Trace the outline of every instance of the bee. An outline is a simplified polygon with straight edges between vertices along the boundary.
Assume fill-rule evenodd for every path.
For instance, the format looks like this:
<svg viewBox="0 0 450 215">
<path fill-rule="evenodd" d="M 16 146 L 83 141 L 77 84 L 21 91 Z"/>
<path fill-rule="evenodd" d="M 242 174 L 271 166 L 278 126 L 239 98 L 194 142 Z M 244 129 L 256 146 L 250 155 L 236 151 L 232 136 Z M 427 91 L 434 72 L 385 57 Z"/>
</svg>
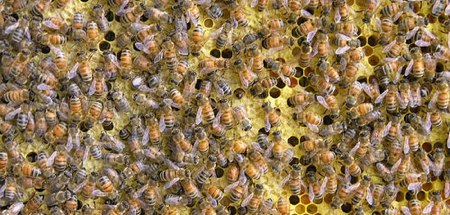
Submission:
<svg viewBox="0 0 450 215">
<path fill-rule="evenodd" d="M 385 47 L 382 51 L 382 53 L 386 53 L 386 56 L 390 58 L 394 58 L 399 57 L 406 48 L 405 49 L 405 44 L 406 38 L 404 33 L 402 32 L 400 33 L 398 33 L 397 38 Z"/>
<path fill-rule="evenodd" d="M 132 71 L 131 68 L 133 60 L 132 61 L 131 51 L 127 48 L 123 49 L 120 56 L 120 66 L 121 78 L 125 80 L 127 80 L 131 78 Z"/>
<path fill-rule="evenodd" d="M 311 172 L 313 171 L 306 173 L 307 180 L 309 184 L 309 200 L 312 201 L 320 201 L 322 198 L 326 188 L 320 185 L 318 180 L 316 177 L 315 172 Z"/>
<path fill-rule="evenodd" d="M 308 20 L 295 27 L 292 31 L 292 36 L 296 38 L 304 36 L 307 36 L 307 38 L 306 42 L 310 43 L 314 37 L 317 31 L 312 20 L 310 19 L 308 19 Z"/>
<path fill-rule="evenodd" d="M 172 139 L 175 144 L 177 144 L 178 147 L 186 153 L 191 153 L 193 149 L 193 145 L 186 139 L 185 138 L 184 134 L 177 128 L 172 130 Z"/>
<path fill-rule="evenodd" d="M 241 82 L 241 83 L 246 89 L 250 86 L 254 84 L 257 80 L 257 76 L 256 74 L 252 72 L 250 65 L 248 66 L 245 65 L 242 60 L 239 59 L 234 62 L 234 69 L 235 67 L 238 71 Z"/>
<path fill-rule="evenodd" d="M 302 67 L 308 67 L 310 63 L 311 58 L 312 48 L 310 43 L 306 41 L 303 41 L 301 45 L 301 52 L 299 58 L 300 56 L 299 65 Z"/>
<path fill-rule="evenodd" d="M 197 125 L 201 123 L 204 119 L 204 122 L 208 124 L 213 123 L 213 122 L 215 118 L 214 112 L 211 105 L 209 100 L 205 95 L 200 93 L 201 94 L 198 94 L 196 99 L 199 106 L 198 109 L 196 117 L 196 123 Z"/>
<path fill-rule="evenodd" d="M 129 157 L 127 155 L 111 153 L 105 153 L 107 152 L 101 154 L 103 154 L 103 160 L 105 163 L 112 164 L 117 164 L 121 165 L 126 164 L 129 162 Z"/>
<path fill-rule="evenodd" d="M 215 20 L 216 20 L 223 16 L 223 11 L 221 7 L 217 4 L 211 4 L 206 10 L 206 11 L 211 18 Z"/>
<path fill-rule="evenodd" d="M 162 45 L 164 49 L 164 53 L 165 63 L 166 66 L 169 71 L 176 71 L 176 67 L 178 62 L 175 51 L 175 45 L 170 39 L 170 37 L 166 37 L 168 38 L 165 38 Z M 157 62 L 159 61 L 159 57 L 157 60 L 155 57 L 155 62 Z"/>
<path fill-rule="evenodd" d="M 284 178 L 280 184 L 282 184 L 282 185 L 287 182 L 290 190 L 294 195 L 299 195 L 304 187 L 306 187 L 302 179 L 301 175 L 301 171 L 300 166 L 299 166 L 296 164 L 292 166 L 293 168 L 289 174 L 289 175 Z"/>
<path fill-rule="evenodd" d="M 209 157 L 208 155 L 208 161 L 207 159 L 206 164 L 201 170 L 196 177 L 194 177 L 196 182 L 198 186 L 202 186 L 212 175 L 212 171 L 213 172 L 216 165 L 217 160 L 215 156 L 214 155 L 210 155 Z M 220 199 L 216 199 L 219 201 L 220 201 Z"/>
<path fill-rule="evenodd" d="M 192 43 L 190 48 L 192 56 L 197 57 L 200 55 L 204 40 L 204 35 L 202 26 L 203 25 L 197 24 L 193 30 L 191 38 L 191 40 L 194 42 Z"/>
<path fill-rule="evenodd" d="M 376 104 L 379 103 L 385 98 L 386 107 L 386 111 L 391 114 L 396 112 L 397 110 L 397 96 L 398 90 L 397 85 L 393 84 L 392 84 L 388 86 L 388 89 L 378 96 L 375 101 Z"/>
<path fill-rule="evenodd" d="M 280 196 L 277 202 L 277 210 L 280 214 L 284 215 L 289 214 L 289 204 L 287 200 L 281 196 Z"/>
<path fill-rule="evenodd" d="M 132 8 L 121 10 L 119 9 L 116 13 L 119 17 L 120 15 L 120 22 L 123 23 L 127 24 L 128 23 L 133 23 L 137 20 L 144 14 L 145 10 L 145 6 L 142 2 L 141 4 L 137 5 Z"/>
<path fill-rule="evenodd" d="M 363 176 L 363 179 L 360 184 L 356 189 L 353 194 L 351 201 L 352 205 L 358 205 L 361 201 L 367 195 L 373 195 L 369 192 L 367 192 L 368 189 L 370 185 L 371 179 L 370 177 L 366 175 L 367 176 Z M 372 199 L 372 197 L 368 198 L 371 199 Z"/>
<path fill-rule="evenodd" d="M 431 167 L 431 171 L 432 170 L 434 175 L 436 176 L 440 176 L 442 174 L 444 166 L 444 157 L 445 159 L 444 150 L 441 148 L 436 148 L 434 151 L 433 159 L 433 163 Z"/>
<path fill-rule="evenodd" d="M 239 177 L 240 169 L 237 165 L 233 163 L 234 164 L 231 164 L 228 168 L 227 173 L 226 177 L 227 175 L 227 181 L 231 184 L 237 181 Z"/>
<path fill-rule="evenodd" d="M 35 211 L 36 211 L 41 207 L 44 202 L 44 196 L 40 195 L 36 193 L 34 193 L 32 197 L 30 199 L 25 205 L 23 209 L 23 213 L 26 214 L 30 214 Z"/>
<path fill-rule="evenodd" d="M 339 109 L 338 102 L 335 96 L 331 95 L 326 95 L 325 98 L 321 96 L 317 96 L 317 98 L 318 102 L 328 110 L 332 119 L 337 119 L 339 116 Z"/>
<path fill-rule="evenodd" d="M 335 194 L 337 190 L 337 186 L 338 184 L 337 179 L 337 175 L 333 167 L 329 165 L 326 165 L 323 170 L 325 174 L 326 179 L 323 180 L 326 181 L 326 190 L 328 194 Z"/>
<path fill-rule="evenodd" d="M 111 100 L 107 100 L 105 104 L 105 109 L 104 116 L 102 124 L 103 129 L 109 131 L 107 130 L 112 130 L 114 127 L 113 119 L 114 115 L 114 109 L 113 103 Z"/>
<path fill-rule="evenodd" d="M 429 116 L 430 122 L 434 128 L 442 128 L 442 121 L 441 114 L 435 111 L 431 111 L 433 112 L 428 112 L 427 115 L 430 115 L 426 117 L 428 118 Z"/>
<path fill-rule="evenodd" d="M 381 30 L 381 32 L 378 43 L 381 45 L 386 45 L 389 43 L 392 32 L 393 26 L 394 26 L 394 22 L 391 17 L 386 16 L 388 17 L 382 17 L 379 27 Z"/>
<path fill-rule="evenodd" d="M 56 148 L 57 154 L 54 160 L 54 169 L 58 172 L 62 172 L 66 169 L 67 165 L 68 154 L 66 153 L 66 149 L 64 145 L 58 145 Z"/>
<path fill-rule="evenodd" d="M 171 37 L 173 41 L 177 47 L 177 53 L 181 55 L 185 56 L 189 55 L 189 42 L 187 33 L 183 32 L 176 32 L 172 34 Z"/>
<path fill-rule="evenodd" d="M 310 73 L 308 77 L 308 79 L 313 86 L 323 95 L 330 95 L 335 93 L 336 89 L 335 85 L 332 84 L 325 79 L 325 78 L 318 75 L 314 73 Z"/>
<path fill-rule="evenodd" d="M 174 123 L 175 117 L 173 113 L 172 108 L 171 106 L 164 103 L 160 106 L 160 107 L 162 111 L 161 119 L 159 123 L 160 123 L 159 126 L 160 131 L 165 131 L 163 130 L 168 129 L 170 130 L 174 127 Z"/>
<path fill-rule="evenodd" d="M 356 177 L 360 175 L 361 175 L 361 167 L 356 163 L 352 157 L 348 156 L 344 156 L 342 157 L 341 157 L 345 165 L 346 171 L 348 171 L 351 176 Z"/>
<path fill-rule="evenodd" d="M 419 201 L 416 197 L 413 197 L 413 199 L 409 200 L 408 205 L 408 207 L 404 206 L 402 206 L 402 211 L 406 214 L 417 215 L 422 214 L 422 210 L 421 205 Z"/>
<path fill-rule="evenodd" d="M 40 169 L 28 164 L 21 164 L 14 166 L 14 171 L 19 173 L 19 174 L 24 176 L 26 177 L 35 178 L 40 178 L 38 177 L 42 176 L 42 172 Z"/>
<path fill-rule="evenodd" d="M 3 94 L 3 95 L 1 98 L 4 103 L 18 103 L 22 102 L 26 100 L 29 100 L 30 96 L 30 92 L 28 90 L 22 89 L 19 89 L 15 90 L 10 90 Z"/>
<path fill-rule="evenodd" d="M 274 33 L 269 36 L 262 41 L 262 46 L 264 49 L 268 49 L 267 54 L 270 55 L 271 55 L 283 49 L 284 46 L 289 46 L 289 47 L 294 45 L 294 39 L 290 37 L 286 36 L 281 36 L 278 32 Z"/>
<path fill-rule="evenodd" d="M 421 118 L 414 113 L 410 113 L 412 114 L 406 115 L 406 116 L 409 121 L 410 124 L 415 131 L 419 134 L 423 136 L 428 136 L 430 132 L 430 129 L 426 123 L 427 122 L 423 122 L 422 118 Z"/>
<path fill-rule="evenodd" d="M 429 104 L 429 108 L 431 108 L 435 106 L 440 110 L 445 110 L 448 108 L 449 100 L 450 100 L 449 97 L 448 87 L 449 89 L 447 82 L 439 78 L 439 79 L 436 80 L 437 87 L 437 91 L 432 98 Z"/>
<path fill-rule="evenodd" d="M 252 213 L 256 212 L 259 207 L 260 207 L 262 195 L 263 195 L 263 185 L 259 184 L 256 184 L 252 193 L 245 199 L 244 199 L 242 204 L 240 205 L 243 207 L 247 207 L 248 212 Z"/>
<path fill-rule="evenodd" d="M 144 16 L 150 20 L 157 21 L 161 21 L 168 24 L 172 23 L 174 17 L 165 11 L 162 11 L 156 8 L 152 7 L 148 7 L 145 9 Z"/>
<path fill-rule="evenodd" d="M 232 4 L 233 12 L 233 18 L 232 18 L 235 23 L 236 21 L 238 25 L 242 27 L 246 27 L 248 26 L 248 22 L 247 15 L 244 10 L 237 5 L 239 4 Z"/>
<path fill-rule="evenodd" d="M 130 110 L 130 105 L 127 99 L 122 91 L 121 91 L 117 88 L 116 88 L 111 92 L 111 96 L 114 102 L 115 106 L 116 109 L 120 112 L 129 112 Z"/>
<path fill-rule="evenodd" d="M 389 122 L 385 129 L 386 132 L 387 130 L 386 139 L 388 142 L 392 142 L 398 138 L 401 131 L 400 129 L 401 115 L 398 113 L 394 113 L 393 116 L 392 121 Z"/>
<path fill-rule="evenodd" d="M 69 79 L 71 79 L 75 77 L 77 72 L 78 72 L 83 82 L 87 83 L 92 81 L 93 77 L 92 73 L 92 69 L 89 63 L 86 55 L 84 51 L 77 53 L 78 61 L 71 69 L 69 72 Z"/>
<path fill-rule="evenodd" d="M 101 191 L 107 193 L 107 194 L 111 194 L 115 192 L 115 189 L 112 183 L 108 177 L 106 176 L 100 176 L 96 181 L 98 185 L 99 186 Z"/>
<path fill-rule="evenodd" d="M 147 128 L 146 128 L 144 133 L 143 136 L 143 145 L 144 145 L 148 142 L 146 141 L 150 141 L 153 145 L 158 146 L 161 144 L 161 133 L 159 129 L 159 126 L 158 121 L 155 116 L 154 114 L 149 114 L 149 115 L 146 119 Z"/>
<path fill-rule="evenodd" d="M 186 195 L 191 198 L 194 199 L 199 197 L 200 196 L 200 192 L 191 179 L 185 179 L 181 181 L 181 184 Z"/>
<path fill-rule="evenodd" d="M 132 37 L 133 36 L 132 32 L 128 31 L 124 31 L 124 32 L 119 34 L 116 39 L 117 43 L 117 47 L 122 49 L 123 48 L 127 46 L 131 43 Z M 149 49 L 150 51 L 150 48 Z"/>
<path fill-rule="evenodd" d="M 281 124 L 280 116 L 273 107 L 271 107 L 270 103 L 267 102 L 263 104 L 262 107 L 264 109 L 265 115 L 265 128 L 266 132 L 269 132 L 271 127 L 279 127 Z"/>
<path fill-rule="evenodd" d="M 108 31 L 109 27 L 109 23 L 105 16 L 105 12 L 102 5 L 98 4 L 95 4 L 93 7 L 93 14 L 95 18 L 95 21 L 98 26 L 99 29 L 104 33 L 105 33 Z"/>
<path fill-rule="evenodd" d="M 98 121 L 100 115 L 103 109 L 103 104 L 99 101 L 96 101 L 92 102 L 88 110 L 88 115 L 86 115 L 86 120 L 82 124 L 80 129 L 84 130 L 88 130 L 94 126 Z"/>
<path fill-rule="evenodd" d="M 216 39 L 216 47 L 217 49 L 221 49 L 228 45 L 232 44 L 232 37 L 233 27 L 231 23 L 227 21 L 218 29 L 210 35 L 211 40 L 212 39 Z"/>
<path fill-rule="evenodd" d="M 252 128 L 252 124 L 250 120 L 247 116 L 247 115 L 246 111 L 244 107 L 240 107 L 238 106 L 233 108 L 234 114 L 234 118 L 241 126 L 244 131 L 248 131 Z"/>
</svg>

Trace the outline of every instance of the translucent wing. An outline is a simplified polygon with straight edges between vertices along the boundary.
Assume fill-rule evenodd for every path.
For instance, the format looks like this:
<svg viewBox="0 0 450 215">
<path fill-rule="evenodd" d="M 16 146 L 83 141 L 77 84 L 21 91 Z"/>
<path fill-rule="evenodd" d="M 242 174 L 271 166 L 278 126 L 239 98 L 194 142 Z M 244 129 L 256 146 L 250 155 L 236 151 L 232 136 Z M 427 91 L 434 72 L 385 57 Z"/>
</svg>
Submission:
<svg viewBox="0 0 450 215">
<path fill-rule="evenodd" d="M 5 120 L 8 121 L 14 119 L 14 118 L 17 114 L 21 112 L 21 107 L 18 108 L 10 112 L 5 116 Z"/>
<path fill-rule="evenodd" d="M 423 210 L 423 213 L 426 214 L 430 213 L 432 209 L 432 208 L 434 205 L 434 201 L 432 201 L 428 204 L 427 205 Z"/>
<path fill-rule="evenodd" d="M 329 107 L 324 97 L 320 96 L 317 96 L 317 101 L 323 106 L 327 109 L 329 109 Z"/>
<path fill-rule="evenodd" d="M 174 178 L 176 179 L 173 179 L 170 181 L 164 184 L 164 189 L 169 189 L 171 187 L 181 179 L 177 178 Z"/>
<path fill-rule="evenodd" d="M 387 95 L 388 91 L 389 90 L 386 90 L 376 98 L 375 101 L 376 104 L 381 103 L 386 95 Z"/>
<path fill-rule="evenodd" d="M 252 198 L 253 198 L 254 194 L 255 193 L 252 193 L 246 197 L 242 202 L 241 207 L 246 207 Z"/>
<path fill-rule="evenodd" d="M 390 43 L 384 48 L 383 47 L 382 53 L 386 53 L 395 45 L 397 41 L 395 40 Z"/>
<path fill-rule="evenodd" d="M 349 156 L 353 156 L 356 152 L 360 146 L 361 143 L 358 141 L 356 145 L 353 147 L 349 153 Z"/>
</svg>

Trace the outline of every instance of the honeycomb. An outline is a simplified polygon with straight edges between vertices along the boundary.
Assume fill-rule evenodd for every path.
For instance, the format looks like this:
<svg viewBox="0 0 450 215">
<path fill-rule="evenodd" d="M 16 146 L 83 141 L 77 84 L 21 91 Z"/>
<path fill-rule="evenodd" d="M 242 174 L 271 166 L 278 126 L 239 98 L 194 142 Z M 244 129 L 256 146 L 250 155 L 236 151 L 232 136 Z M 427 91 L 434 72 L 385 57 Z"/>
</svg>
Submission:
<svg viewBox="0 0 450 215">
<path fill-rule="evenodd" d="M 296 74 L 290 78 L 290 84 L 286 85 L 277 74 L 268 72 L 266 74 L 278 79 L 277 84 L 269 90 L 266 98 L 253 97 L 248 90 L 244 89 L 245 96 L 239 98 L 238 94 L 242 92 L 243 88 L 239 80 L 239 75 L 231 69 L 217 72 L 229 83 L 233 90 L 232 96 L 228 96 L 233 107 L 243 105 L 247 110 L 248 116 L 251 120 L 253 127 L 250 131 L 246 132 L 237 126 L 227 132 L 225 138 L 241 140 L 249 144 L 256 141 L 257 133 L 264 133 L 265 124 L 262 103 L 267 101 L 280 113 L 281 125 L 276 129 L 281 130 L 284 141 L 283 149 L 291 148 L 296 152 L 291 164 L 301 164 L 302 171 L 316 170 L 315 165 L 304 165 L 303 161 L 306 157 L 305 153 L 300 147 L 305 137 L 311 131 L 305 126 L 292 126 L 296 123 L 292 118 L 293 108 L 288 105 L 287 99 L 295 93 L 303 89 L 309 92 L 315 92 L 314 88 L 309 82 L 308 75 L 318 70 L 314 62 L 307 67 L 297 66 L 297 59 L 301 52 L 301 42 L 305 39 L 293 37 L 295 41 L 294 45 L 285 48 L 269 57 L 283 61 L 295 64 Z M 316 202 L 310 202 L 308 195 L 308 190 L 302 189 L 301 195 L 291 195 L 289 189 L 281 187 L 279 183 L 287 174 L 287 169 L 281 174 L 276 174 L 270 171 L 254 182 L 263 185 L 266 192 L 265 198 L 271 198 L 275 203 L 281 196 L 289 201 L 290 214 L 305 214 L 318 215 L 330 213 L 341 214 L 353 213 L 354 207 L 348 201 L 340 209 L 332 210 L 330 206 L 333 196 L 325 193 L 323 200 Z M 117 47 L 117 36 L 126 30 L 128 26 L 124 26 L 114 14 L 114 8 L 107 7 L 105 1 L 101 2 L 94 0 L 72 0 L 61 9 L 55 9 L 52 3 L 51 8 L 45 11 L 44 17 L 61 16 L 67 23 L 71 23 L 75 12 L 83 12 L 87 21 L 92 19 L 91 12 L 94 5 L 99 3 L 105 5 L 110 28 L 108 32 L 99 34 L 102 39 L 98 43 L 98 51 L 88 53 L 93 69 L 100 65 L 102 56 L 101 52 L 108 49 L 115 53 L 119 53 L 123 50 Z M 353 21 L 358 25 L 358 33 L 357 38 L 365 55 L 361 62 L 364 66 L 359 69 L 356 77 L 359 82 L 369 82 L 375 77 L 374 68 L 381 65 L 385 54 L 381 52 L 384 47 L 378 44 L 379 34 L 372 29 L 374 24 L 366 25 L 359 21 L 360 14 L 365 8 L 365 1 L 348 0 L 347 4 L 359 14 Z M 233 31 L 233 38 L 242 38 L 250 32 L 258 29 L 272 18 L 287 18 L 282 9 L 276 11 L 271 4 L 262 13 L 250 7 L 250 3 L 244 0 L 243 9 L 247 12 L 248 28 L 239 27 Z M 114 119 L 114 129 L 108 134 L 117 134 L 120 130 L 128 125 L 131 115 L 143 111 L 131 99 L 134 92 L 129 81 L 118 78 L 116 82 L 111 82 L 112 88 L 119 88 L 125 92 L 125 97 L 131 102 L 131 111 L 126 113 L 118 112 Z M 191 67 L 196 69 L 199 62 L 211 56 L 232 61 L 243 57 L 236 57 L 230 46 L 220 49 L 216 49 L 215 44 L 216 40 L 210 39 L 203 45 L 202 54 L 198 57 L 183 57 L 179 59 L 187 59 Z M 31 144 L 24 143 L 23 138 L 19 135 L 15 140 L 19 144 L 19 150 L 29 163 L 34 164 L 36 155 L 40 151 L 45 151 L 50 155 L 55 148 L 39 139 Z M 436 148 L 444 147 L 446 156 L 450 153 L 444 145 L 448 139 L 447 126 L 443 125 L 445 129 L 434 130 L 427 141 L 422 141 L 421 146 L 427 153 L 431 153 Z M 209 38 L 212 33 L 231 17 L 229 8 L 225 7 L 222 18 L 216 20 L 212 19 L 205 11 L 201 11 L 199 23 L 203 25 L 205 38 Z M 430 201 L 429 194 L 431 190 L 444 190 L 444 178 L 432 176 L 422 187 L 416 196 L 423 209 Z M 428 29 L 444 40 L 447 36 L 443 31 L 443 22 L 449 18 L 442 14 L 438 19 L 428 24 Z M 392 206 L 399 209 L 403 206 L 407 206 L 412 196 L 405 187 L 401 187 Z M 88 44 L 77 44 L 69 40 L 63 47 L 64 52 L 73 59 L 76 53 L 87 48 Z M 324 115 L 323 120 L 324 126 L 333 123 L 325 108 L 317 103 L 313 103 L 308 106 L 308 110 L 320 115 Z M 420 15 L 426 16 L 431 11 L 432 3 L 423 1 L 414 3 L 415 11 Z M 225 168 L 216 167 L 215 172 L 218 184 L 223 188 L 228 185 Z M 88 204 L 102 211 L 105 198 L 99 198 L 93 202 L 79 197 L 78 206 Z M 102 165 L 89 156 L 84 166 L 88 172 L 101 170 Z M 341 115 L 346 113 L 345 102 L 347 90 L 338 88 L 337 99 L 342 108 Z M 363 174 L 371 177 L 373 183 L 381 183 L 382 179 L 374 168 L 370 168 Z M 226 195 L 220 203 L 228 208 L 231 214 L 237 213 L 239 204 L 231 204 Z M 24 191 L 23 202 L 27 201 L 35 191 L 42 194 L 48 191 L 30 188 Z M 53 55 L 47 46 L 35 56 L 36 60 Z M 346 170 L 341 161 L 336 161 L 332 165 L 339 174 L 344 175 Z M 86 133 L 98 137 L 102 130 L 101 126 L 96 125 Z M 189 214 L 192 210 L 188 207 L 170 207 L 182 214 Z M 372 210 L 364 203 L 365 214 L 382 214 L 380 207 L 376 210 Z M 446 61 L 439 60 L 436 69 L 438 73 L 442 72 L 446 66 Z M 217 101 L 223 97 L 213 89 L 211 98 Z M 132 44 L 127 47 L 132 50 L 133 56 L 138 56 L 139 50 Z M 150 6 L 154 1 L 129 1 L 133 4 L 143 3 Z M 283 33 L 290 36 L 294 25 L 287 25 L 287 29 Z M 168 80 L 171 75 L 163 70 L 161 80 Z M 141 17 L 141 22 L 145 24 L 155 23 Z M 361 178 L 351 178 L 352 185 L 359 182 Z M 388 5 L 391 1 L 383 0 L 380 7 Z M 443 121 L 448 122 L 448 114 L 442 114 Z M 167 191 L 160 185 L 159 191 L 163 194 Z M 44 213 L 48 213 L 47 208 L 43 206 L 40 210 Z M 134 186 L 134 182 L 127 180 L 127 185 Z M 333 22 L 331 17 L 327 17 L 328 23 Z M 333 139 L 331 144 L 337 144 L 338 140 Z M 2 209 L 6 211 L 7 205 L 2 204 Z M 198 166 L 191 166 L 193 173 Z M 443 199 L 448 206 L 450 199 Z M 442 214 L 450 214 L 445 208 Z M 224 4 L 224 0 L 214 2 Z M 426 52 L 428 48 L 422 48 L 422 52 Z M 189 32 L 193 27 L 188 24 Z M 447 168 L 448 158 L 445 158 Z M 205 162 L 205 158 L 199 165 Z M 175 113 L 181 115 L 180 111 Z M 123 191 L 119 194 L 125 195 Z M 170 1 L 169 5 L 174 3 Z"/>
</svg>

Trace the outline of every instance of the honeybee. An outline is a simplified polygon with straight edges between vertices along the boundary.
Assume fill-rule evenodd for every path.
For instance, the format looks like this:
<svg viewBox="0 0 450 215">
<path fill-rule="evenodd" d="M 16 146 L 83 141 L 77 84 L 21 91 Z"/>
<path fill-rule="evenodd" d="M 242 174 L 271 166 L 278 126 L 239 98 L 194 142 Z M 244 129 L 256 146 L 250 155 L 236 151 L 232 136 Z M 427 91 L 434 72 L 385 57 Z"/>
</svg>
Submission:
<svg viewBox="0 0 450 215">
<path fill-rule="evenodd" d="M 286 46 L 290 47 L 294 45 L 294 39 L 290 37 L 286 36 L 281 36 L 278 32 L 274 32 L 276 33 L 273 33 L 262 41 L 262 46 L 264 49 L 268 49 L 267 54 L 267 55 L 271 55 L 276 53 L 281 50 Z"/>
<path fill-rule="evenodd" d="M 386 109 L 387 112 L 392 114 L 392 113 L 396 112 L 397 108 L 397 96 L 398 90 L 397 85 L 393 84 L 391 85 L 389 85 L 387 90 L 386 90 L 375 99 L 375 103 L 377 104 L 380 103 L 385 97 Z"/>
<path fill-rule="evenodd" d="M 323 59 L 319 59 L 319 71 L 322 73 L 326 80 L 331 82 L 332 83 L 338 83 L 340 80 L 341 79 L 339 75 L 338 71 L 334 66 L 330 66 L 329 63 L 322 58 Z"/>
<path fill-rule="evenodd" d="M 402 211 L 404 214 L 408 214 L 415 215 L 422 214 L 422 210 L 420 202 L 417 199 L 417 197 L 413 197 L 410 201 L 409 199 L 408 207 L 404 206 L 402 206 Z"/>
<path fill-rule="evenodd" d="M 77 52 L 78 62 L 70 69 L 69 74 L 69 79 L 71 79 L 75 77 L 77 73 L 78 72 L 82 80 L 86 83 L 91 82 L 93 78 L 92 73 L 92 69 L 89 62 L 85 52 L 83 51 L 78 53 Z"/>
<path fill-rule="evenodd" d="M 217 159 L 214 155 L 210 155 L 209 157 L 208 155 L 208 160 L 206 161 L 206 165 L 202 166 L 198 173 L 193 176 L 197 184 L 197 185 L 201 186 L 211 177 L 213 172 L 216 165 Z M 219 201 L 220 201 L 220 199 L 216 199 Z"/>
<path fill-rule="evenodd" d="M 103 109 L 103 104 L 99 101 L 96 101 L 92 102 L 88 110 L 88 115 L 86 115 L 86 120 L 82 124 L 80 129 L 83 130 L 88 130 L 94 126 L 97 123 L 101 113 Z"/>
<path fill-rule="evenodd" d="M 315 24 L 312 19 L 307 19 L 306 21 L 295 27 L 292 31 L 292 36 L 296 37 L 297 38 L 302 36 L 306 36 L 306 42 L 311 43 L 314 37 L 318 30 L 315 26 Z"/>
<path fill-rule="evenodd" d="M 25 205 L 23 209 L 23 213 L 25 214 L 29 214 L 35 211 L 36 211 L 41 207 L 44 202 L 44 196 L 40 195 L 36 193 L 34 193 L 32 197 L 30 199 Z"/>
<path fill-rule="evenodd" d="M 152 7 L 148 7 L 145 9 L 144 16 L 150 20 L 157 21 L 163 21 L 163 22 L 168 24 L 172 23 L 173 19 L 173 16 L 165 11 L 162 11 L 156 8 Z"/>
<path fill-rule="evenodd" d="M 448 88 L 449 90 L 448 84 L 446 81 L 440 78 L 437 81 L 436 79 L 437 87 L 437 91 L 431 99 L 431 100 L 428 107 L 432 109 L 435 105 L 439 110 L 445 110 L 448 108 L 449 100 L 450 102 Z"/>
<path fill-rule="evenodd" d="M 233 27 L 231 22 L 227 21 L 221 27 L 215 31 L 210 35 L 210 39 L 216 39 L 216 47 L 217 49 L 221 49 L 228 45 L 231 45 L 232 43 L 232 37 Z"/>
<path fill-rule="evenodd" d="M 339 116 L 339 107 L 338 102 L 335 96 L 331 95 L 326 95 L 325 98 L 321 96 L 317 96 L 317 101 L 328 110 L 331 118 L 333 119 L 337 119 Z"/>
<path fill-rule="evenodd" d="M 193 30 L 191 38 L 192 41 L 190 49 L 191 49 L 191 54 L 196 57 L 200 55 L 204 40 L 203 28 L 202 27 L 200 24 L 197 24 Z"/>
<path fill-rule="evenodd" d="M 444 166 L 444 158 L 445 160 L 444 150 L 441 148 L 436 148 L 434 151 L 433 160 L 431 168 L 432 171 L 435 176 L 439 176 L 442 174 Z"/>
<path fill-rule="evenodd" d="M 164 131 L 166 128 L 170 130 L 174 127 L 174 119 L 175 117 L 173 113 L 172 108 L 171 106 L 164 103 L 162 103 L 160 107 L 162 111 L 161 118 L 159 122 L 159 129 L 160 131 Z"/>
<path fill-rule="evenodd" d="M 199 105 L 196 117 L 196 123 L 197 125 L 201 123 L 204 119 L 204 122 L 208 124 L 213 123 L 215 116 L 211 105 L 209 100 L 205 95 L 200 93 L 201 94 L 198 94 L 196 99 Z"/>
<path fill-rule="evenodd" d="M 318 75 L 314 73 L 310 73 L 308 77 L 309 80 L 312 85 L 323 95 L 330 95 L 335 93 L 336 89 L 335 85 L 332 84 L 325 79 L 325 78 Z"/>
<path fill-rule="evenodd" d="M 407 119 L 408 119 L 410 124 L 415 131 L 419 134 L 425 137 L 429 135 L 430 131 L 430 128 L 431 124 L 429 123 L 424 122 L 421 117 L 417 116 L 417 114 L 413 113 L 406 115 Z"/>
<path fill-rule="evenodd" d="M 270 103 L 267 102 L 263 104 L 262 107 L 264 109 L 265 115 L 265 128 L 266 132 L 269 132 L 271 127 L 279 127 L 281 124 L 280 116 L 273 107 L 271 107 Z"/>
</svg>

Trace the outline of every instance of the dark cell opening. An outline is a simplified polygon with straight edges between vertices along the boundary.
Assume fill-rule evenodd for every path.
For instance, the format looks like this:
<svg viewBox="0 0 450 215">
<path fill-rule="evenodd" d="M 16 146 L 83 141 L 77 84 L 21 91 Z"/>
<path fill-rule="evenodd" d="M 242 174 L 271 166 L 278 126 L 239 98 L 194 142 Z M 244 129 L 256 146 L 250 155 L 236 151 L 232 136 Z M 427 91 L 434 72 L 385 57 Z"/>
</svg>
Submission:
<svg viewBox="0 0 450 215">
<path fill-rule="evenodd" d="M 215 171 L 217 177 L 220 178 L 224 175 L 224 170 L 221 168 L 216 168 Z"/>
<path fill-rule="evenodd" d="M 295 205 L 297 205 L 300 201 L 299 197 L 297 196 L 299 195 L 291 195 L 289 198 L 289 200 L 290 204 Z"/>
<path fill-rule="evenodd" d="M 114 41 L 115 39 L 115 33 L 111 31 L 108 31 L 105 35 L 105 40 L 110 41 Z"/>
<path fill-rule="evenodd" d="M 330 116 L 331 115 L 327 115 L 323 117 L 323 121 L 324 125 L 329 125 L 333 123 L 333 121 Z"/>
<path fill-rule="evenodd" d="M 280 79 L 282 78 L 278 78 L 277 81 L 277 85 L 276 86 L 281 89 L 285 87 L 287 85 Z"/>
<path fill-rule="evenodd" d="M 352 210 L 352 205 L 350 203 L 346 203 L 342 205 L 341 208 L 343 212 L 348 213 Z"/>
<path fill-rule="evenodd" d="M 27 161 L 32 162 L 32 163 L 36 162 L 37 158 L 37 153 L 33 152 L 31 152 L 27 154 L 26 157 Z"/>
<path fill-rule="evenodd" d="M 114 20 L 114 13 L 112 11 L 108 11 L 105 15 L 105 19 L 106 18 L 108 22 L 110 22 Z"/>
<path fill-rule="evenodd" d="M 230 49 L 226 49 L 222 51 L 222 57 L 228 59 L 232 58 L 232 50 Z"/>
<path fill-rule="evenodd" d="M 272 88 L 270 91 L 270 96 L 273 98 L 278 98 L 281 94 L 280 90 L 276 88 Z"/>
<path fill-rule="evenodd" d="M 50 51 L 51 50 L 49 46 L 44 46 L 43 48 L 42 46 L 41 52 L 45 54 L 48 54 Z"/>
<path fill-rule="evenodd" d="M 367 40 L 368 44 L 371 46 L 376 46 L 378 41 L 378 37 L 375 35 L 370 36 Z"/>
<path fill-rule="evenodd" d="M 305 77 L 303 77 L 299 79 L 299 85 L 303 87 L 306 87 L 309 83 L 308 79 Z"/>
<path fill-rule="evenodd" d="M 216 58 L 220 58 L 220 51 L 216 49 L 214 49 L 210 51 L 210 55 Z"/>
<path fill-rule="evenodd" d="M 109 50 L 111 46 L 110 43 L 109 43 L 106 41 L 102 41 L 99 45 L 99 49 L 102 51 Z"/>
<path fill-rule="evenodd" d="M 236 88 L 238 89 L 234 90 L 234 94 L 237 99 L 242 99 L 244 97 L 245 93 L 245 91 L 241 88 Z"/>
<path fill-rule="evenodd" d="M 295 147 L 297 144 L 298 146 L 299 140 L 297 137 L 294 136 L 292 136 L 288 138 L 288 142 L 291 146 Z"/>
</svg>

